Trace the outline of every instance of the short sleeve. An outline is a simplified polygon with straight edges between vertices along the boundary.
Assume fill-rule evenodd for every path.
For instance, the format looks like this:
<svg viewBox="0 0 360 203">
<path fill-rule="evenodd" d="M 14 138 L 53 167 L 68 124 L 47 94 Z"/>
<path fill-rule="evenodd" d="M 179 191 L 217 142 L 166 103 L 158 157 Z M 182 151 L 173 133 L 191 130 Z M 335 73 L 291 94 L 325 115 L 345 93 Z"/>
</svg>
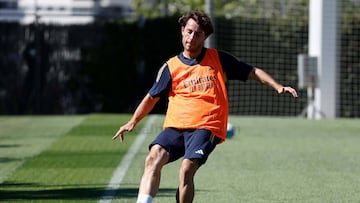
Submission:
<svg viewBox="0 0 360 203">
<path fill-rule="evenodd" d="M 153 85 L 149 91 L 149 95 L 153 97 L 161 97 L 165 95 L 168 95 L 169 92 L 171 87 L 171 77 L 168 65 L 165 63 L 159 70 L 157 76 Z"/>
<path fill-rule="evenodd" d="M 225 74 L 228 80 L 238 80 L 245 81 L 247 80 L 249 75 L 253 68 L 253 66 L 237 59 L 237 58 L 232 55 L 228 53 L 223 51 L 219 51 L 219 56 L 222 67 Z"/>
</svg>

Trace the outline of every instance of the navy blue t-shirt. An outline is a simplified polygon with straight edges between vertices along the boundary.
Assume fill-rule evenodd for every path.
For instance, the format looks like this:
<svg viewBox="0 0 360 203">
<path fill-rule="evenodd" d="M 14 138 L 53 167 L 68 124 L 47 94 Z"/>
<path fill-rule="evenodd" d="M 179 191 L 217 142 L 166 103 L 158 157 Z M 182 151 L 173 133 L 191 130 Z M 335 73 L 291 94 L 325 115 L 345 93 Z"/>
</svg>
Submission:
<svg viewBox="0 0 360 203">
<path fill-rule="evenodd" d="M 254 67 L 250 65 L 239 60 L 232 55 L 224 51 L 218 51 L 220 62 L 225 75 L 228 80 L 237 80 L 246 81 L 250 72 L 251 72 Z M 171 88 L 172 84 L 171 75 L 167 64 L 165 63 L 160 69 L 157 76 L 156 80 L 153 85 L 149 92 L 152 97 L 156 97 L 167 96 Z M 207 49 L 203 47 L 201 54 L 197 58 L 193 59 L 187 59 L 181 52 L 178 56 L 183 63 L 187 65 L 195 65 L 199 63 L 203 58 Z"/>
</svg>

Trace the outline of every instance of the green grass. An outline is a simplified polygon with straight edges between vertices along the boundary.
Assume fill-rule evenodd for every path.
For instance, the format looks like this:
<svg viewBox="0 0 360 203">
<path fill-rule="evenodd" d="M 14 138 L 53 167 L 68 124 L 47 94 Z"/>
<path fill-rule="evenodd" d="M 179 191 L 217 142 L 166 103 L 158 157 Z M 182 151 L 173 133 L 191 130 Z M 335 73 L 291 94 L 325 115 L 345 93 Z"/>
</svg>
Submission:
<svg viewBox="0 0 360 203">
<path fill-rule="evenodd" d="M 28 160 L 29 160 L 46 148 L 63 134 L 83 120 L 84 116 L 66 116 L 68 117 L 60 116 L 2 116 L 0 119 L 0 183 L 4 181 L 6 177 L 14 171 L 18 167 Z"/>
<path fill-rule="evenodd" d="M 360 202 L 360 123 L 358 119 L 348 120 L 344 119 L 315 121 L 296 118 L 266 117 L 234 117 L 229 118 L 236 130 L 235 136 L 217 147 L 206 164 L 198 172 L 195 178 L 196 186 L 195 202 L 203 203 L 224 202 L 287 202 Z M 0 170 L 3 178 L 0 182 L 0 201 L 13 202 L 96 202 L 100 198 L 121 158 L 127 151 L 146 120 L 140 123 L 136 131 L 127 135 L 123 143 L 113 142 L 111 138 L 121 124 L 127 121 L 130 115 L 110 114 L 95 114 L 86 116 L 30 117 L 0 117 Z M 163 117 L 159 117 L 155 125 L 151 126 L 142 147 L 135 157 L 112 202 L 135 202 L 138 184 L 141 177 L 148 144 L 160 130 Z M 153 202 L 162 203 L 173 202 L 177 186 L 180 160 L 164 167 L 159 193 Z M 10 165 L 19 161 L 23 163 L 15 167 Z"/>
<path fill-rule="evenodd" d="M 236 125 L 238 134 L 233 139 L 218 148 L 209 163 L 210 167 L 202 175 L 206 177 L 201 179 L 205 190 L 213 191 L 215 201 L 210 199 L 200 199 L 199 202 L 215 202 L 219 198 L 227 196 L 228 202 L 360 202 L 360 155 L 360 128 L 357 120 L 314 121 L 284 118 L 249 118 L 235 118 L 231 121 Z M 205 179 L 211 179 L 210 171 L 219 171 L 216 184 L 207 184 Z M 219 186 L 226 189 L 219 192 L 216 188 Z M 207 197 L 204 192 L 203 198 Z"/>
<path fill-rule="evenodd" d="M 28 161 L 4 182 L 0 186 L 0 200 L 10 201 L 21 200 L 27 202 L 31 201 L 36 202 L 56 202 L 68 200 L 69 202 L 90 201 L 96 202 L 103 192 L 112 174 L 114 169 L 128 149 L 134 138 L 135 132 L 126 137 L 127 145 L 123 145 L 116 143 L 111 139 L 121 123 L 125 122 L 130 116 L 108 115 L 90 115 L 79 125 L 74 126 L 69 132 L 59 138 L 50 146 L 39 155 Z M 41 121 L 46 125 L 54 123 L 53 118 L 45 118 Z M 140 129 L 142 124 L 138 124 Z M 31 136 L 36 138 L 36 134 Z M 57 123 L 61 126 L 63 123 Z"/>
</svg>

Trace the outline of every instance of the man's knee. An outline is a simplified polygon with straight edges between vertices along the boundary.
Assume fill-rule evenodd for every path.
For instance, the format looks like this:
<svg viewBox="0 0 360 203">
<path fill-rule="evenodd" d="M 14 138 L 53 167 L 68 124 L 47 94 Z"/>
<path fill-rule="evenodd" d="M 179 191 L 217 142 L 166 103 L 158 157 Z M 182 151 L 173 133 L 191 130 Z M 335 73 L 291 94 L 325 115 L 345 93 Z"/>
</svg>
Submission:
<svg viewBox="0 0 360 203">
<path fill-rule="evenodd" d="M 167 163 L 169 159 L 169 154 L 164 148 L 159 145 L 153 145 L 149 153 L 146 158 L 145 163 L 145 167 L 148 169 L 156 170 L 161 169 L 161 167 Z"/>
<path fill-rule="evenodd" d="M 199 161 L 196 159 L 191 160 L 189 159 L 184 159 L 181 165 L 180 173 L 180 177 L 181 177 L 186 181 L 188 179 L 192 179 L 196 172 L 199 167 Z"/>
</svg>

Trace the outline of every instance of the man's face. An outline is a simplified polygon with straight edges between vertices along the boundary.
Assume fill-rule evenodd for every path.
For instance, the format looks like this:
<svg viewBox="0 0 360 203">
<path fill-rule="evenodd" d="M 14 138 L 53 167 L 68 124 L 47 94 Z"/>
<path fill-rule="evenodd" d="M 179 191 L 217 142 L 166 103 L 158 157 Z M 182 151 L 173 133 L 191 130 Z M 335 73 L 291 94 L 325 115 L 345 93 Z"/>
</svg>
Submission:
<svg viewBox="0 0 360 203">
<path fill-rule="evenodd" d="M 183 46 L 185 51 L 194 52 L 199 51 L 199 49 L 201 49 L 206 38 L 205 33 L 200 27 L 194 20 L 190 18 L 184 28 L 183 26 L 181 30 L 182 32 L 182 40 Z"/>
</svg>

